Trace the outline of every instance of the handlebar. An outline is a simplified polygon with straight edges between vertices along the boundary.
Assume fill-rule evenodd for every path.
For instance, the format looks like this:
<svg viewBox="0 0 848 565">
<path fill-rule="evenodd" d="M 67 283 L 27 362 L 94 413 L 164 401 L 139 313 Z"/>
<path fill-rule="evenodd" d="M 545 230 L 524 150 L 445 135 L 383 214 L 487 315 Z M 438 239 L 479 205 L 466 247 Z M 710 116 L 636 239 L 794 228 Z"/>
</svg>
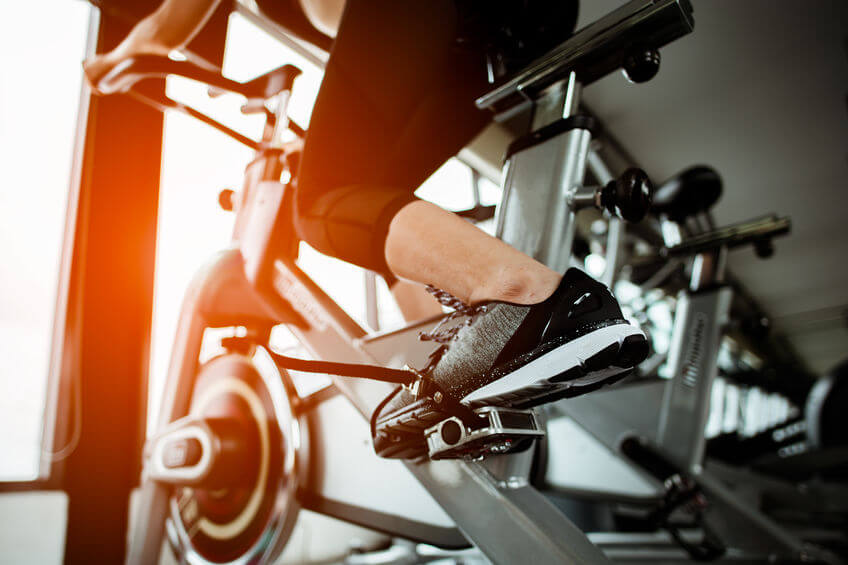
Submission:
<svg viewBox="0 0 848 565">
<path fill-rule="evenodd" d="M 102 77 L 94 87 L 103 95 L 125 94 L 160 111 L 177 110 L 209 125 L 255 150 L 260 149 L 260 143 L 241 134 L 188 105 L 178 102 L 164 95 L 141 91 L 138 86 L 141 81 L 175 75 L 208 85 L 212 94 L 224 91 L 243 96 L 247 101 L 241 109 L 245 112 L 264 107 L 266 101 L 292 88 L 294 79 L 302 73 L 297 67 L 287 64 L 244 83 L 234 81 L 223 76 L 217 69 L 205 68 L 188 61 L 175 61 L 159 55 L 143 55 L 128 58 L 117 65 Z M 287 128 L 300 137 L 305 136 L 305 130 L 289 119 Z"/>
<path fill-rule="evenodd" d="M 667 258 L 691 256 L 699 253 L 711 251 L 724 247 L 730 249 L 749 244 L 755 245 L 759 254 L 764 257 L 769 255 L 771 239 L 789 233 L 791 226 L 790 218 L 771 215 L 750 221 L 728 226 L 688 238 L 678 245 L 660 248 L 660 256 Z"/>
<path fill-rule="evenodd" d="M 285 90 L 291 89 L 294 79 L 302 73 L 294 65 L 285 65 L 247 82 L 242 83 L 226 78 L 216 70 L 208 69 L 187 61 L 177 61 L 157 55 L 142 55 L 129 58 L 121 62 L 99 80 L 96 87 L 103 94 L 127 93 L 138 83 L 146 79 L 163 78 L 169 75 L 176 75 L 203 83 L 213 88 L 239 94 L 250 100 L 266 100 Z"/>
<path fill-rule="evenodd" d="M 530 97 L 553 83 L 566 77 L 572 71 L 576 72 L 580 82 L 586 86 L 621 67 L 629 68 L 628 57 L 649 50 L 655 50 L 692 31 L 694 26 L 690 0 L 632 0 L 597 21 L 578 31 L 568 39 L 529 65 L 509 80 L 475 100 L 479 109 L 492 109 L 496 114 L 507 113 Z M 637 78 L 646 78 L 628 75 L 633 80 L 638 82 Z"/>
</svg>

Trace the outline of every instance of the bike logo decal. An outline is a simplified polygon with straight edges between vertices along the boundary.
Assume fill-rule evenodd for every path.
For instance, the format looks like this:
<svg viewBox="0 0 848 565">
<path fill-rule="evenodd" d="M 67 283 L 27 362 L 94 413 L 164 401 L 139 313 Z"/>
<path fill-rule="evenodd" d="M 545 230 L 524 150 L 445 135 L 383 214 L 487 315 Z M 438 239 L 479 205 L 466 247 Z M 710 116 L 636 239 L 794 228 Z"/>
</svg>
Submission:
<svg viewBox="0 0 848 565">
<path fill-rule="evenodd" d="M 687 352 L 683 366 L 681 371 L 683 384 L 692 388 L 696 386 L 699 379 L 700 365 L 703 355 L 704 337 L 704 333 L 708 319 L 707 315 L 702 312 L 695 313 L 690 342 L 691 346 Z"/>
<path fill-rule="evenodd" d="M 276 272 L 277 277 L 274 283 L 275 288 L 312 327 L 318 331 L 326 330 L 327 324 L 323 319 L 319 310 L 314 305 L 309 294 L 296 279 L 290 275 L 283 269 L 277 269 Z"/>
</svg>

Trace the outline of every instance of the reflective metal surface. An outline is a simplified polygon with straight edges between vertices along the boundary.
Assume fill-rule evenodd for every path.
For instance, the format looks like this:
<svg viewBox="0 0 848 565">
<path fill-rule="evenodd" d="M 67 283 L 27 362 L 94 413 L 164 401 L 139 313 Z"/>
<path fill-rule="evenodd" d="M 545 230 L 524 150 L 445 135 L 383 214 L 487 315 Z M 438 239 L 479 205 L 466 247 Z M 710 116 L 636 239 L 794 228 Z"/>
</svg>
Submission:
<svg viewBox="0 0 848 565">
<path fill-rule="evenodd" d="M 539 260 L 555 270 L 563 272 L 569 267 L 574 231 L 574 213 L 569 204 L 569 193 L 584 182 L 585 160 L 591 136 L 587 130 L 574 129 L 513 155 L 509 160 L 504 183 L 504 197 L 498 213 L 496 235 L 517 249 Z"/>
<path fill-rule="evenodd" d="M 506 83 L 476 100 L 477 108 L 488 108 L 500 112 L 519 104 L 525 99 L 530 98 L 546 87 L 567 76 L 569 72 L 576 72 L 581 83 L 586 85 L 619 68 L 622 62 L 621 54 L 631 48 L 634 43 L 648 47 L 658 48 L 692 31 L 694 23 L 691 15 L 692 9 L 687 0 L 633 0 L 599 20 L 580 30 L 563 43 L 532 63 L 528 67 Z"/>
<path fill-rule="evenodd" d="M 723 283 L 725 273 L 727 258 L 727 248 L 722 247 L 712 252 L 699 253 L 695 257 L 692 266 L 692 273 L 690 283 L 690 290 L 695 291 L 708 288 L 712 285 Z"/>
<path fill-rule="evenodd" d="M 605 260 L 605 269 L 601 281 L 610 288 L 613 286 L 622 258 L 621 250 L 623 241 L 624 231 L 623 219 L 607 214 L 608 227 Z M 615 179 L 596 150 L 590 150 L 587 156 L 587 166 L 600 185 L 605 185 Z"/>
<path fill-rule="evenodd" d="M 533 98 L 533 114 L 531 122 L 531 129 L 535 130 L 577 113 L 582 87 L 574 73 L 569 73 L 566 78 L 549 86 Z"/>
<path fill-rule="evenodd" d="M 711 386 L 717 373 L 717 361 L 722 329 L 728 322 L 732 291 L 729 287 L 721 287 L 716 290 L 694 294 L 681 293 L 678 299 L 668 363 L 673 378 L 666 383 L 661 419 L 659 424 L 658 443 L 664 453 L 683 469 L 692 470 L 699 467 L 703 458 L 705 443 L 704 432 L 708 416 Z"/>
<path fill-rule="evenodd" d="M 539 425 L 532 411 L 510 409 L 495 407 L 485 407 L 475 412 L 486 419 L 486 423 L 478 427 L 469 427 L 460 418 L 450 417 L 427 429 L 425 433 L 430 459 L 434 460 L 450 458 L 455 459 L 489 457 L 496 459 L 509 459 L 504 457 L 490 457 L 528 450 L 535 440 L 544 436 L 544 431 Z"/>
</svg>

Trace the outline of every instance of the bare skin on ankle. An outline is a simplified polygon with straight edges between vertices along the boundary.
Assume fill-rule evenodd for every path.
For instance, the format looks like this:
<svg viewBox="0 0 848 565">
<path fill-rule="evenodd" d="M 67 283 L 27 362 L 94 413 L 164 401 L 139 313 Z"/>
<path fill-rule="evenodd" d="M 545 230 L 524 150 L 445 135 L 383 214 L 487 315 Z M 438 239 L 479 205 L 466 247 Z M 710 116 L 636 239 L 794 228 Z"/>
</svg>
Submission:
<svg viewBox="0 0 848 565">
<path fill-rule="evenodd" d="M 423 201 L 414 201 L 401 209 L 392 219 L 385 247 L 385 256 L 389 267 L 398 277 L 423 284 L 429 284 L 446 291 L 469 304 L 497 300 L 521 304 L 536 304 L 548 298 L 558 286 L 562 275 L 495 238 L 489 235 L 462 218 L 431 203 Z"/>
</svg>

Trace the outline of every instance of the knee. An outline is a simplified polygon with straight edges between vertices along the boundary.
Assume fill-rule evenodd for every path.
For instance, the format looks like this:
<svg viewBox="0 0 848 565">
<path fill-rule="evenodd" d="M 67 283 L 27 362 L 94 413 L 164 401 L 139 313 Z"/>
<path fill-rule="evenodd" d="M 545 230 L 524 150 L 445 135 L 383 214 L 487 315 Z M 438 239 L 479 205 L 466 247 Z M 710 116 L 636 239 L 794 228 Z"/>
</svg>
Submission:
<svg viewBox="0 0 848 565">
<path fill-rule="evenodd" d="M 295 194 L 295 229 L 299 239 L 323 254 L 370 269 L 379 270 L 380 262 L 372 257 L 372 226 L 368 219 L 363 217 L 363 211 L 359 205 L 361 199 L 355 187 L 342 187 L 317 193 L 302 193 L 299 189 Z"/>
</svg>

